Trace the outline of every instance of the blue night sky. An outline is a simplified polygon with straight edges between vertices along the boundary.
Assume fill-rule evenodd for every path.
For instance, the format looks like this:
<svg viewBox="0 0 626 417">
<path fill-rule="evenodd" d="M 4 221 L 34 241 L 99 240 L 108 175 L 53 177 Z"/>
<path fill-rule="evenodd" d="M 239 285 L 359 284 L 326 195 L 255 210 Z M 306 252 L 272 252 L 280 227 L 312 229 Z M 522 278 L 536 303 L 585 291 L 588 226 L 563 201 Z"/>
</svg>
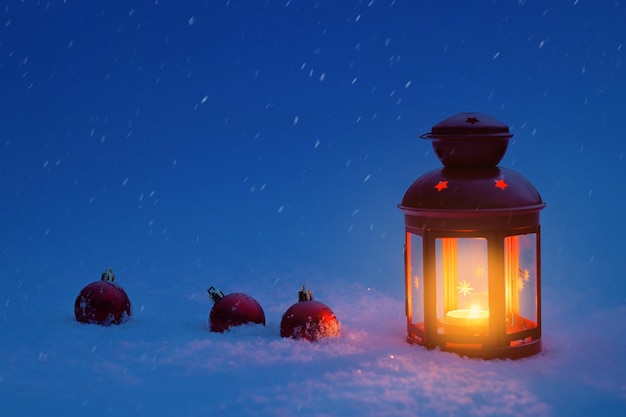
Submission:
<svg viewBox="0 0 626 417">
<path fill-rule="evenodd" d="M 440 120 L 465 110 L 486 113 L 508 124 L 515 136 L 501 165 L 518 171 L 535 185 L 548 205 L 542 213 L 543 270 L 547 291 L 574 286 L 603 294 L 602 303 L 624 304 L 625 291 L 621 236 L 625 233 L 624 211 L 626 84 L 626 3 L 614 1 L 303 1 L 50 1 L 4 1 L 0 9 L 0 210 L 0 267 L 7 282 L 32 282 L 43 292 L 70 278 L 77 289 L 109 266 L 128 280 L 173 280 L 183 286 L 208 286 L 214 278 L 271 282 L 273 274 L 290 274 L 298 285 L 308 274 L 340 277 L 384 289 L 395 296 L 402 294 L 403 217 L 397 206 L 409 185 L 423 173 L 440 165 L 428 142 L 417 138 Z"/>
</svg>

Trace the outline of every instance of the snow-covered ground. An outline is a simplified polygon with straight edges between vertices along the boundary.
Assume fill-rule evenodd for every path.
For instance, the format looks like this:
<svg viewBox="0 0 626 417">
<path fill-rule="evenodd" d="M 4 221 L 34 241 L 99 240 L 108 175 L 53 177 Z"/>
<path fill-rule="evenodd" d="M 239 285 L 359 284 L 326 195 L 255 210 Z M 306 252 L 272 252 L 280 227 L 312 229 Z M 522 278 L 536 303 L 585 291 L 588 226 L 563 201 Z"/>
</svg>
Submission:
<svg viewBox="0 0 626 417">
<path fill-rule="evenodd" d="M 134 314 L 128 323 L 106 327 L 76 323 L 72 308 L 77 289 L 66 282 L 55 291 L 21 282 L 13 288 L 3 284 L 3 295 L 9 289 L 13 296 L 6 299 L 0 314 L 0 400 L 5 414 L 13 416 L 58 415 L 70 416 L 101 415 L 348 416 L 355 415 L 380 416 L 520 416 L 524 415 L 553 416 L 591 415 L 622 416 L 626 408 L 625 307 L 603 309 L 575 317 L 577 308 L 562 301 L 554 291 L 545 298 L 544 349 L 540 355 L 521 360 L 480 361 L 406 344 L 403 300 L 388 296 L 384 291 L 340 282 L 315 282 L 317 298 L 330 305 L 343 326 L 340 337 L 324 339 L 317 343 L 280 338 L 278 329 L 283 312 L 296 300 L 296 288 L 274 279 L 253 294 L 266 311 L 267 325 L 246 325 L 222 334 L 209 332 L 207 317 L 212 305 L 202 287 L 183 292 L 175 285 L 155 291 L 119 276 L 133 302 Z"/>
</svg>

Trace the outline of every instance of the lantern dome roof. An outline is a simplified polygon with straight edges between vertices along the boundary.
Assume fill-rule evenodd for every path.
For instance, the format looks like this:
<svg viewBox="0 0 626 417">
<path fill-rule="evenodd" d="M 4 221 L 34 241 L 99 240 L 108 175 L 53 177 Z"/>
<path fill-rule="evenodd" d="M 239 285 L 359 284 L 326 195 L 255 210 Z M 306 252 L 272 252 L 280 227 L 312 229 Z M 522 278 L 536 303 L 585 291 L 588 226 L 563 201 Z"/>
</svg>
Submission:
<svg viewBox="0 0 626 417">
<path fill-rule="evenodd" d="M 433 170 L 423 175 L 414 182 L 406 192 L 399 206 L 404 212 L 430 212 L 431 214 L 449 212 L 484 212 L 520 210 L 540 211 L 545 205 L 539 193 L 531 183 L 519 173 L 509 169 L 496 167 L 473 169 L 441 168 Z"/>
<path fill-rule="evenodd" d="M 509 127 L 502 122 L 490 116 L 476 112 L 464 112 L 450 117 L 439 122 L 431 128 L 431 132 L 421 135 L 421 138 L 431 140 L 434 151 L 444 166 L 454 168 L 470 168 L 495 167 L 503 157 L 508 147 L 509 139 L 513 136 L 509 131 Z"/>
</svg>

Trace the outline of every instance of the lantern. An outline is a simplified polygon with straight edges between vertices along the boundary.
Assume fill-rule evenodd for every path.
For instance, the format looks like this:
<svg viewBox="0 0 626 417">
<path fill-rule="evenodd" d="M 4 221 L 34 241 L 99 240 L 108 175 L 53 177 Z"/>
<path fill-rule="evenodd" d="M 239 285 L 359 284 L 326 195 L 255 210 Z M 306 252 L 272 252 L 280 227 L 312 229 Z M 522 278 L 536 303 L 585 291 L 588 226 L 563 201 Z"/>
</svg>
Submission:
<svg viewBox="0 0 626 417">
<path fill-rule="evenodd" d="M 432 141 L 433 149 L 445 167 L 430 171 L 416 180 L 406 192 L 399 206 L 404 213 L 405 227 L 405 282 L 408 341 L 428 347 L 484 359 L 525 357 L 541 352 L 540 228 L 539 213 L 545 206 L 540 195 L 531 183 L 515 171 L 497 166 L 506 151 L 511 134 L 507 125 L 482 113 L 461 113 L 433 125 L 431 132 L 420 136 Z"/>
</svg>

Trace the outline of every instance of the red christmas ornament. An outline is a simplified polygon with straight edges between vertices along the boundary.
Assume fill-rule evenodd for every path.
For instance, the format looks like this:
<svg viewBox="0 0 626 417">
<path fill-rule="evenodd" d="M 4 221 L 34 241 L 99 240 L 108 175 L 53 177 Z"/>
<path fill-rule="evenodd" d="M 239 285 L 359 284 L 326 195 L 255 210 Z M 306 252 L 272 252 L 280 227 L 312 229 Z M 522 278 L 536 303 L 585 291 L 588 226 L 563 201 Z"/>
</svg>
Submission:
<svg viewBox="0 0 626 417">
<path fill-rule="evenodd" d="M 227 330 L 232 326 L 236 326 L 249 323 L 261 324 L 265 325 L 265 314 L 260 304 L 253 298 L 248 295 L 241 293 L 232 293 L 225 296 L 220 290 L 210 287 L 208 290 L 210 297 L 214 303 L 209 316 L 209 326 L 211 331 L 221 333 Z"/>
<path fill-rule="evenodd" d="M 316 341 L 322 338 L 335 336 L 339 334 L 340 329 L 340 325 L 334 313 L 328 306 L 321 302 L 313 300 L 311 290 L 306 291 L 304 285 L 299 293 L 299 301 L 288 309 L 284 314 L 282 318 L 280 327 L 281 337 L 291 337 L 297 339 L 305 339 L 311 341 Z"/>
<path fill-rule="evenodd" d="M 127 320 L 131 314 L 131 303 L 126 293 L 121 287 L 114 283 L 115 275 L 111 269 L 107 269 L 102 275 L 101 280 L 92 283 L 83 288 L 76 299 L 74 308 L 76 320 L 85 323 L 92 323 L 104 325 L 119 324 Z"/>
</svg>

